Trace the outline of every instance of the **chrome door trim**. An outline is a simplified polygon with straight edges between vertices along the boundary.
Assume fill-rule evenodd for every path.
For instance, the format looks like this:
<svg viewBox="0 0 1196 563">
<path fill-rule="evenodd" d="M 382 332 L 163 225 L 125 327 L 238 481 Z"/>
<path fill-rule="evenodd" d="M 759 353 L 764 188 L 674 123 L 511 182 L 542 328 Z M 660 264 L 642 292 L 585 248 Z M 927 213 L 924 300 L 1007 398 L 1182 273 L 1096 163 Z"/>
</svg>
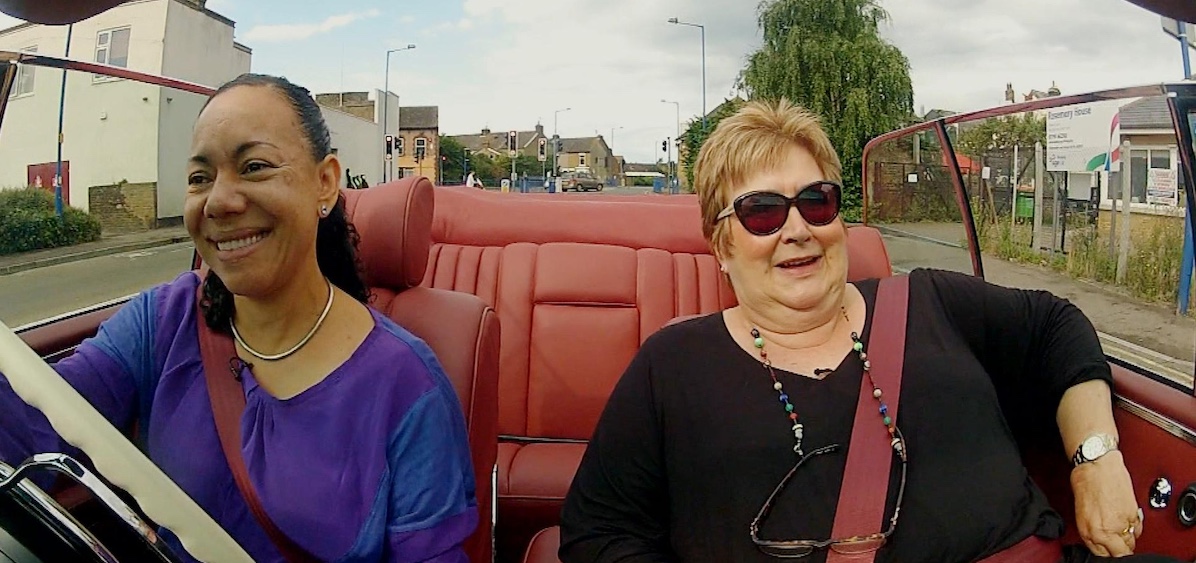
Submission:
<svg viewBox="0 0 1196 563">
<path fill-rule="evenodd" d="M 1164 415 L 1158 413 L 1136 402 L 1121 396 L 1116 396 L 1114 402 L 1116 406 L 1141 419 L 1188 443 L 1189 445 L 1196 446 L 1196 431 Z"/>
</svg>

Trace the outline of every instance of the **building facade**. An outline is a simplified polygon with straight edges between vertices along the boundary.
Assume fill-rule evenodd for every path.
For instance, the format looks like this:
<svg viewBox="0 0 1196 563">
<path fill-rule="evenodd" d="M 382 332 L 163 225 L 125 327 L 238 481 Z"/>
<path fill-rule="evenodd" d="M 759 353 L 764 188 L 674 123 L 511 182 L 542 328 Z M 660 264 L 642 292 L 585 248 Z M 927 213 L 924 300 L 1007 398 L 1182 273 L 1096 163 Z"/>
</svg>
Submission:
<svg viewBox="0 0 1196 563">
<path fill-rule="evenodd" d="M 427 177 L 435 184 L 439 184 L 439 106 L 401 106 L 398 97 L 391 92 L 385 99 L 381 90 L 370 92 L 345 92 L 316 94 L 316 100 L 325 110 L 326 120 L 333 111 L 338 123 L 353 126 L 344 131 L 345 145 L 354 148 L 351 152 L 340 151 L 342 163 L 356 174 L 361 170 L 369 184 L 379 183 L 383 178 L 395 179 L 416 175 Z M 389 161 L 386 157 L 385 135 L 390 135 L 394 138 Z M 354 117 L 358 123 L 349 123 L 338 115 Z M 330 119 L 329 126 L 334 128 Z"/>
<path fill-rule="evenodd" d="M 180 221 L 186 189 L 185 169 L 190 150 L 192 126 L 206 98 L 172 89 L 77 72 L 67 72 L 63 111 L 63 194 L 66 202 L 99 218 L 106 232 L 142 230 Z M 234 41 L 234 22 L 206 8 L 203 0 L 133 0 L 73 25 L 68 58 L 97 62 L 217 87 L 251 68 L 251 49 Z M 57 160 L 57 140 L 62 72 L 26 66 L 20 69 L 0 135 L 0 189 L 36 185 L 52 190 Z M 0 49 L 33 51 L 54 56 L 67 56 L 67 27 L 24 24 L 0 31 Z"/>
</svg>

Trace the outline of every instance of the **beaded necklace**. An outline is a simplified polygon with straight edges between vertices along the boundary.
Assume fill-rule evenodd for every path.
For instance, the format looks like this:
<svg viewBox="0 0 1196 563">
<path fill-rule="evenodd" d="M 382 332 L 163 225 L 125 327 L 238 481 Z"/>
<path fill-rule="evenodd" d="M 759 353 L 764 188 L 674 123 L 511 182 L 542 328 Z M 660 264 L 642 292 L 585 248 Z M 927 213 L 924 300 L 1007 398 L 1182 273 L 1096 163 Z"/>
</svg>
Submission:
<svg viewBox="0 0 1196 563">
<path fill-rule="evenodd" d="M 778 380 L 770 360 L 764 347 L 765 341 L 756 327 L 752 325 L 751 332 L 754 346 L 758 351 L 762 362 L 773 382 L 773 387 L 779 394 L 779 398 L 792 425 L 791 429 L 794 433 L 795 444 L 793 449 L 798 457 L 803 457 L 802 443 L 804 435 L 804 426 L 801 421 L 798 413 L 783 388 L 783 384 Z M 876 384 L 870 371 L 871 365 L 858 333 L 852 331 L 853 350 L 858 355 L 863 367 L 863 372 L 873 387 L 873 397 L 879 402 L 879 415 L 891 438 L 891 446 L 900 453 L 903 448 L 902 440 L 897 436 L 897 429 L 892 419 L 889 415 L 887 406 L 883 399 L 883 392 Z M 841 307 L 841 312 L 850 327 L 850 319 L 845 309 Z M 823 371 L 829 373 L 830 370 L 816 370 L 816 372 Z"/>
</svg>

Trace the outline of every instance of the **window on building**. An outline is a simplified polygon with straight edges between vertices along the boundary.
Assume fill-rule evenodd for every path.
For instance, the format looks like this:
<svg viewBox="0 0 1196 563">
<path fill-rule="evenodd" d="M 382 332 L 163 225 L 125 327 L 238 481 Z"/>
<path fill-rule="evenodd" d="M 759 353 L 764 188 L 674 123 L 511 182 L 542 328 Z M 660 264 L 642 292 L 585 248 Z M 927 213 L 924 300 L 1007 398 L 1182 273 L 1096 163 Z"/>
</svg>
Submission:
<svg viewBox="0 0 1196 563">
<path fill-rule="evenodd" d="M 1151 149 L 1139 149 L 1131 150 L 1131 159 L 1130 163 L 1131 169 L 1131 201 L 1135 203 L 1147 203 L 1148 169 L 1157 169 L 1172 170 L 1171 149 L 1165 148 Z"/>
<path fill-rule="evenodd" d="M 127 68 L 128 63 L 131 27 L 122 28 L 100 31 L 97 36 L 95 62 Z"/>
<path fill-rule="evenodd" d="M 32 94 L 34 90 L 34 85 L 35 67 L 29 65 L 19 64 L 15 83 L 11 92 L 10 97 Z M 21 51 L 37 52 L 37 46 L 22 48 Z"/>
<path fill-rule="evenodd" d="M 396 156 L 400 156 L 400 157 L 404 155 L 404 139 L 400 136 L 396 136 L 395 139 L 396 144 L 395 148 Z"/>
<path fill-rule="evenodd" d="M 579 153 L 578 158 L 578 166 L 583 167 L 587 166 L 587 153 Z"/>
</svg>

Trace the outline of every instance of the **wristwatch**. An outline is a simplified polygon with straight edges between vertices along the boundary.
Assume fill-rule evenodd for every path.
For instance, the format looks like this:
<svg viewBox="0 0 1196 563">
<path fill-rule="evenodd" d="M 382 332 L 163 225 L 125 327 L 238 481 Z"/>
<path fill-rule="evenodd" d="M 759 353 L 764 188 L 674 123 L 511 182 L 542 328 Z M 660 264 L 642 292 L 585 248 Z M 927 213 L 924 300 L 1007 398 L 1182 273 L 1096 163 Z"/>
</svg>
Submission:
<svg viewBox="0 0 1196 563">
<path fill-rule="evenodd" d="M 1073 463 L 1077 466 L 1086 463 L 1094 461 L 1112 451 L 1117 450 L 1118 445 L 1116 439 L 1112 436 L 1107 434 L 1099 433 L 1087 437 L 1078 447 L 1072 459 Z"/>
</svg>

